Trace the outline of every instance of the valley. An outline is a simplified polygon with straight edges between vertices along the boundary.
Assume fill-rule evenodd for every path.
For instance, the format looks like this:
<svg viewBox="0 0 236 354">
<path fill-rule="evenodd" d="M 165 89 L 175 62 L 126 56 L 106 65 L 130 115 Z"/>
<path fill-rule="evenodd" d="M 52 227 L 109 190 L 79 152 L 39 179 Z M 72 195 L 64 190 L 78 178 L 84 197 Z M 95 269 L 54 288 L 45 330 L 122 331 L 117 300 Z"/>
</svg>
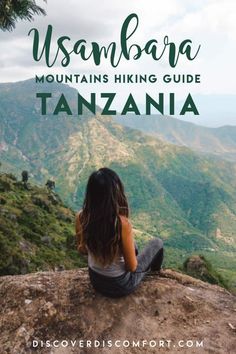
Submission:
<svg viewBox="0 0 236 354">
<path fill-rule="evenodd" d="M 141 248 L 150 237 L 160 236 L 164 241 L 166 248 L 165 266 L 181 267 L 185 259 L 192 254 L 201 254 L 207 257 L 221 274 L 234 286 L 236 282 L 236 263 L 235 259 L 236 243 L 236 171 L 235 164 L 223 159 L 216 159 L 209 155 L 204 155 L 194 152 L 187 147 L 175 145 L 153 136 L 146 135 L 136 129 L 122 126 L 111 117 L 101 115 L 99 107 L 95 116 L 88 111 L 81 117 L 73 115 L 69 117 L 61 112 L 56 118 L 51 114 L 42 117 L 39 104 L 34 97 L 40 85 L 31 80 L 12 84 L 0 84 L 0 153 L 1 169 L 20 176 L 22 170 L 29 170 L 31 183 L 44 184 L 48 178 L 56 181 L 56 189 L 65 204 L 76 210 L 80 209 L 83 201 L 84 192 L 88 176 L 95 169 L 104 166 L 114 169 L 122 177 L 131 208 L 131 219 Z M 75 90 L 65 85 L 45 84 L 42 90 L 54 92 L 48 105 L 54 106 L 57 99 L 63 92 L 68 98 L 69 103 L 73 108 Z"/>
</svg>

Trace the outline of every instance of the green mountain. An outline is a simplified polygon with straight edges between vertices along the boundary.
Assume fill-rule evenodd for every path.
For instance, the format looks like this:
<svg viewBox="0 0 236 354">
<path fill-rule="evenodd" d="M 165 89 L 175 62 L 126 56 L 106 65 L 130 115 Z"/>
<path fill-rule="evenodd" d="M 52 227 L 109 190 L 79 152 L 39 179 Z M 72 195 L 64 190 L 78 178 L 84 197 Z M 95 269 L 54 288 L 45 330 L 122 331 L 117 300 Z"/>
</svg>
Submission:
<svg viewBox="0 0 236 354">
<path fill-rule="evenodd" d="M 85 186 L 89 174 L 95 169 L 105 165 L 114 169 L 119 173 L 125 185 L 131 208 L 133 225 L 140 243 L 144 243 L 149 237 L 158 235 L 163 238 L 166 246 L 166 266 L 179 266 L 186 257 L 197 251 L 206 256 L 221 273 L 233 283 L 236 279 L 236 261 L 234 255 L 236 248 L 236 172 L 235 165 L 226 161 L 203 157 L 187 148 L 169 144 L 162 141 L 116 123 L 113 118 L 99 115 L 93 116 L 87 112 L 84 116 L 68 116 L 64 114 L 53 116 L 50 112 L 50 108 L 55 106 L 59 96 L 63 91 L 72 108 L 76 109 L 77 91 L 65 85 L 35 85 L 32 80 L 24 82 L 0 85 L 0 160 L 6 170 L 19 175 L 24 168 L 30 172 L 32 180 L 43 183 L 48 179 L 55 179 L 57 191 L 65 202 L 73 209 L 79 209 L 82 203 Z M 35 98 L 36 92 L 53 92 L 53 97 L 49 103 L 49 115 L 41 116 L 39 101 Z"/>
<path fill-rule="evenodd" d="M 131 128 L 140 130 L 140 131 L 170 143 L 180 146 L 185 146 L 204 154 L 212 154 L 218 157 L 226 159 L 230 161 L 236 162 L 236 126 L 224 126 L 217 128 L 210 128 L 197 125 L 198 121 L 196 117 L 196 124 L 182 121 L 171 117 L 158 115 L 146 116 L 135 116 L 129 115 L 127 116 L 114 117 L 115 121 L 118 123 Z M 235 123 L 236 125 L 236 118 Z"/>
<path fill-rule="evenodd" d="M 70 268 L 81 266 L 86 263 L 79 257 L 75 247 L 75 240 L 74 223 L 75 215 L 73 211 L 65 207 L 59 196 L 49 191 L 45 188 L 34 186 L 30 184 L 25 185 L 17 180 L 14 175 L 8 174 L 0 174 L 0 247 L 1 251 L 0 266 L 0 275 L 26 273 L 39 270 L 46 270 Z"/>
</svg>

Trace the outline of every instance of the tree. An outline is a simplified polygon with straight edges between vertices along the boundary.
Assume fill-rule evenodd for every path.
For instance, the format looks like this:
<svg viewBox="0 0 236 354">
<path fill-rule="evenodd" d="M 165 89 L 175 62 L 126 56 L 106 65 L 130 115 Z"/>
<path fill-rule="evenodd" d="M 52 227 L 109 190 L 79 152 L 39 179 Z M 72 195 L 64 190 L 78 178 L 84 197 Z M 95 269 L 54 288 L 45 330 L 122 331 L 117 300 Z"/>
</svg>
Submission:
<svg viewBox="0 0 236 354">
<path fill-rule="evenodd" d="M 0 0 L 0 29 L 4 31 L 12 31 L 15 27 L 16 22 L 19 20 L 26 20 L 31 21 L 34 19 L 34 15 L 47 15 L 44 9 L 37 5 L 35 0 Z M 42 0 L 46 2 L 48 0 Z"/>
<path fill-rule="evenodd" d="M 45 185 L 46 185 L 46 187 L 50 190 L 56 189 L 55 188 L 55 182 L 51 180 L 48 180 Z"/>
<path fill-rule="evenodd" d="M 24 183 L 27 183 L 29 178 L 29 174 L 28 171 L 22 171 L 21 175 L 22 179 L 23 184 Z"/>
<path fill-rule="evenodd" d="M 24 186 L 24 188 L 28 190 L 29 188 L 27 184 L 29 177 L 28 171 L 24 170 L 21 175 L 22 175 L 22 182 Z"/>
<path fill-rule="evenodd" d="M 22 181 L 25 185 L 28 181 L 29 176 L 28 171 L 24 170 L 23 172 L 22 170 Z"/>
</svg>

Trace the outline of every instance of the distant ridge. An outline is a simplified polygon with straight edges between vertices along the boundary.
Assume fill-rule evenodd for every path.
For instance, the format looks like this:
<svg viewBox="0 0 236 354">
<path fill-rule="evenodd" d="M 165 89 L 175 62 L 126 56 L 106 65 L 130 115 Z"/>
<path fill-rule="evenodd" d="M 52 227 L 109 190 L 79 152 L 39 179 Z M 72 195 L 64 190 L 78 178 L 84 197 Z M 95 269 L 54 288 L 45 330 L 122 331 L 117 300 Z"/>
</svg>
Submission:
<svg viewBox="0 0 236 354">
<path fill-rule="evenodd" d="M 217 128 L 209 128 L 167 116 L 156 115 L 148 116 L 143 115 L 141 116 L 134 116 L 130 115 L 124 117 L 120 116 L 118 117 L 114 117 L 115 121 L 125 126 L 135 129 L 137 129 L 145 133 L 156 137 L 162 140 L 176 145 L 188 147 L 198 152 L 205 154 L 212 154 L 218 157 L 226 159 L 230 161 L 236 162 L 236 126 L 224 126 Z M 196 118 L 196 123 L 198 122 L 198 118 Z"/>
</svg>

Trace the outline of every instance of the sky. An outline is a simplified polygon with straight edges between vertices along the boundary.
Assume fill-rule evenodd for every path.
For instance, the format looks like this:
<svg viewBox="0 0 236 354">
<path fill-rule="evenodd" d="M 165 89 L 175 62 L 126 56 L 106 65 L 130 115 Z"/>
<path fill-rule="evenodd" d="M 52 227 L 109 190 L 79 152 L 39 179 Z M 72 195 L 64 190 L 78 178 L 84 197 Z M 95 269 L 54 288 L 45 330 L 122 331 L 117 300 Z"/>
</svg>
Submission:
<svg viewBox="0 0 236 354">
<path fill-rule="evenodd" d="M 91 92 L 96 92 L 99 106 L 103 104 L 103 100 L 99 98 L 101 92 L 116 92 L 115 104 L 117 109 L 121 110 L 130 92 L 132 93 L 140 107 L 144 106 L 146 92 L 155 98 L 160 93 L 165 93 L 165 106 L 169 106 L 168 93 L 174 92 L 176 101 L 180 102 L 176 106 L 176 114 L 178 118 L 178 110 L 185 98 L 190 92 L 199 110 L 200 114 L 198 122 L 204 125 L 215 126 L 226 124 L 236 124 L 236 118 L 234 104 L 236 96 L 235 63 L 236 47 L 236 0 L 199 0 L 194 2 L 190 0 L 129 0 L 123 1 L 111 0 L 69 0 L 65 1 L 49 0 L 46 5 L 43 1 L 37 0 L 38 4 L 45 8 L 47 16 L 36 17 L 34 22 L 19 22 L 13 32 L 0 32 L 0 82 L 12 82 L 32 78 L 36 75 L 59 74 L 109 74 L 109 84 L 87 84 L 73 85 L 88 99 Z M 83 62 L 75 55 L 67 68 L 62 68 L 59 61 L 53 68 L 47 68 L 44 62 L 35 63 L 32 57 L 32 36 L 28 36 L 29 29 L 38 28 L 42 41 L 48 25 L 53 25 L 53 45 L 51 49 L 55 51 L 56 40 L 63 35 L 69 36 L 72 44 L 80 39 L 85 39 L 88 43 L 95 41 L 102 45 L 107 45 L 113 41 L 119 42 L 120 31 L 122 24 L 130 13 L 136 13 L 139 18 L 139 27 L 130 41 L 141 45 L 152 39 L 157 39 L 161 49 L 164 36 L 168 35 L 169 39 L 178 44 L 185 39 L 192 39 L 194 49 L 201 45 L 199 53 L 195 60 L 190 62 L 182 57 L 175 68 L 170 67 L 166 55 L 158 63 L 147 56 L 138 61 L 122 61 L 118 68 L 112 68 L 107 60 L 97 67 L 91 62 Z M 113 74 L 132 74 L 155 74 L 158 80 L 156 84 L 142 84 L 118 85 L 113 84 Z M 164 74 L 174 75 L 185 74 L 201 74 L 201 84 L 189 84 L 163 83 L 162 78 Z M 196 117 L 190 115 L 183 118 L 189 121 L 196 121 Z M 222 114 L 227 111 L 227 115 L 221 119 Z M 218 97 L 216 103 L 213 97 Z M 201 97 L 210 97 L 208 100 Z"/>
</svg>

